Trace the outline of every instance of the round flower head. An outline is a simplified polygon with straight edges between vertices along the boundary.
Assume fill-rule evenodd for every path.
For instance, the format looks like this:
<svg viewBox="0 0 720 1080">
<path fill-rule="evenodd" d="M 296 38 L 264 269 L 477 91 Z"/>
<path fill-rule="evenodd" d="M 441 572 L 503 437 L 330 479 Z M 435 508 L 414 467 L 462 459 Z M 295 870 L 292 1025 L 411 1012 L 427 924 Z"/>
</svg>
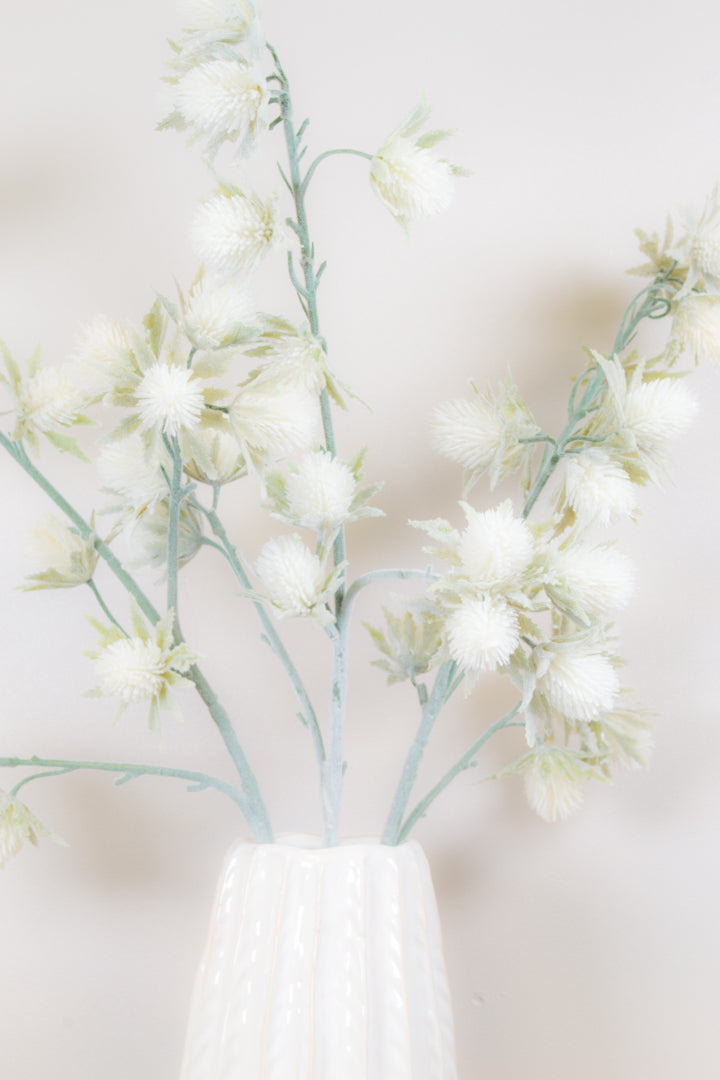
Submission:
<svg viewBox="0 0 720 1080">
<path fill-rule="evenodd" d="M 160 708 L 172 708 L 171 689 L 189 683 L 183 676 L 198 659 L 186 644 L 174 645 L 174 611 L 170 612 L 151 629 L 147 626 L 137 606 L 132 604 L 133 635 L 128 637 L 115 626 L 106 626 L 96 620 L 91 620 L 100 634 L 100 649 L 89 654 L 96 662 L 98 685 L 91 693 L 96 696 L 114 696 L 120 699 L 119 715 L 128 705 L 149 702 L 149 727 L 154 730 L 158 725 Z"/>
<path fill-rule="evenodd" d="M 590 721 L 612 709 L 619 687 L 619 680 L 615 669 L 607 656 L 596 648 L 584 642 L 564 643 L 552 651 L 548 650 L 544 658 L 545 671 L 537 680 L 538 688 L 547 698 L 551 706 L 568 719 L 579 721 Z"/>
<path fill-rule="evenodd" d="M 249 273 L 256 269 L 269 246 L 279 238 L 276 209 L 273 200 L 263 203 L 257 195 L 237 192 L 233 194 L 220 192 L 201 204 L 191 226 L 191 244 L 197 256 L 211 269 L 226 276 Z"/>
<path fill-rule="evenodd" d="M 205 273 L 193 287 L 185 305 L 183 327 L 187 336 L 194 346 L 204 349 L 213 350 L 234 343 L 239 331 L 253 323 L 255 318 L 255 310 L 246 285 L 238 280 L 225 280 Z"/>
<path fill-rule="evenodd" d="M 565 819 L 578 809 L 583 799 L 583 782 L 592 772 L 576 754 L 554 746 L 542 746 L 531 755 L 524 770 L 525 793 L 530 806 L 545 821 L 552 822 L 558 819 Z"/>
<path fill-rule="evenodd" d="M 502 446 L 504 431 L 503 418 L 480 398 L 473 400 L 460 399 L 444 403 L 436 409 L 433 431 L 435 446 L 444 456 L 468 469 L 486 468 Z"/>
<path fill-rule="evenodd" d="M 316 451 L 303 456 L 296 471 L 289 476 L 287 483 L 288 515 L 300 525 L 317 530 L 334 528 L 343 522 L 350 512 L 355 493 L 356 483 L 353 473 L 345 463 L 323 451 Z"/>
<path fill-rule="evenodd" d="M 146 371 L 135 392 L 135 397 L 138 404 L 142 430 L 157 427 L 171 437 L 176 436 L 183 430 L 189 431 L 198 426 L 204 405 L 204 393 L 191 369 L 171 365 L 161 361 L 153 365 Z"/>
<path fill-rule="evenodd" d="M 129 530 L 129 535 L 132 563 L 138 565 L 149 565 L 155 567 L 165 567 L 167 560 L 168 548 L 169 502 L 166 498 L 151 507 L 142 509 L 131 523 Z M 203 520 L 199 512 L 185 502 L 180 505 L 178 528 L 178 566 L 184 566 L 196 555 L 202 544 Z"/>
<path fill-rule="evenodd" d="M 238 141 L 243 154 L 251 151 L 266 126 L 264 116 L 268 94 L 264 78 L 260 71 L 236 60 L 217 59 L 201 63 L 189 69 L 179 80 L 175 95 L 175 105 L 181 125 L 189 130 L 192 136 L 208 138 L 208 149 L 211 154 L 226 140 Z"/>
<path fill-rule="evenodd" d="M 414 112 L 389 137 L 371 160 L 370 183 L 377 195 L 399 222 L 405 227 L 414 219 L 440 213 L 448 209 L 454 194 L 454 177 L 463 171 L 436 156 L 432 150 L 436 143 L 448 135 L 449 131 L 420 132 L 430 115 L 430 107 L 422 101 Z"/>
<path fill-rule="evenodd" d="M 508 663 L 519 642 L 519 627 L 517 615 L 509 605 L 499 598 L 484 597 L 476 599 L 466 599 L 447 617 L 445 633 L 448 651 L 453 660 L 466 671 L 491 671 Z"/>
<path fill-rule="evenodd" d="M 167 496 L 168 486 L 163 470 L 169 475 L 172 470 L 170 458 L 162 444 L 156 444 L 151 455 L 145 439 L 138 431 L 122 438 L 108 440 L 101 447 L 96 464 L 104 487 L 118 494 L 133 507 L 140 507 L 154 502 Z"/>
<path fill-rule="evenodd" d="M 238 442 L 232 431 L 216 427 L 199 428 L 193 435 L 191 452 L 184 464 L 185 472 L 194 480 L 214 485 L 222 485 L 238 478 L 246 472 L 245 462 Z"/>
<path fill-rule="evenodd" d="M 317 399 L 303 389 L 293 385 L 258 382 L 249 384 L 241 389 L 230 408 L 229 417 L 234 432 L 246 456 L 280 456 L 291 451 L 308 446 L 313 441 L 318 423 Z"/>
<path fill-rule="evenodd" d="M 236 41 L 243 40 L 249 33 L 253 23 L 257 18 L 257 13 L 252 0 L 181 0 L 180 13 L 188 30 L 206 32 L 219 31 Z"/>
<path fill-rule="evenodd" d="M 21 384 L 17 398 L 17 408 L 18 418 L 22 426 L 30 431 L 42 433 L 56 432 L 62 428 L 71 426 L 76 420 L 83 403 L 83 395 L 80 389 L 70 378 L 70 370 L 67 366 L 61 367 L 42 367 Z"/>
<path fill-rule="evenodd" d="M 512 504 L 507 500 L 498 507 L 484 512 L 477 512 L 468 506 L 463 506 L 469 522 L 460 538 L 458 550 L 463 572 L 477 588 L 502 588 L 514 585 L 533 559 L 534 547 L 531 531 L 523 520 L 514 516 Z"/>
<path fill-rule="evenodd" d="M 127 358 L 132 349 L 132 341 L 127 329 L 121 323 L 108 319 L 102 315 L 97 317 L 83 329 L 74 351 L 74 359 L 86 369 L 87 376 L 95 383 L 98 393 L 105 394 L 112 389 L 116 373 L 127 365 Z"/>
<path fill-rule="evenodd" d="M 53 835 L 22 802 L 14 796 L 0 790 L 0 868 L 4 867 L 7 861 L 19 851 L 25 841 L 37 846 L 39 837 L 47 837 L 64 846 L 64 841 Z"/>
<path fill-rule="evenodd" d="M 26 547 L 41 570 L 29 576 L 25 590 L 59 587 L 72 587 L 89 582 L 94 573 L 98 557 L 92 541 L 84 539 L 64 522 L 51 516 L 44 524 L 35 528 L 28 537 Z"/>
<path fill-rule="evenodd" d="M 315 615 L 323 603 L 327 589 L 325 575 L 319 559 L 304 543 L 296 533 L 267 541 L 261 551 L 255 566 L 256 572 L 267 590 L 270 600 L 282 616 Z"/>
<path fill-rule="evenodd" d="M 650 381 L 643 381 L 627 390 L 623 406 L 624 427 L 632 433 L 639 451 L 651 452 L 685 432 L 695 417 L 698 407 L 696 398 L 682 381 L 672 378 L 663 378 Z"/>
<path fill-rule="evenodd" d="M 696 363 L 707 361 L 714 364 L 720 364 L 720 297 L 690 294 L 678 304 L 673 317 L 672 330 L 667 352 L 668 359 L 671 363 L 685 352 L 690 354 Z"/>
<path fill-rule="evenodd" d="M 627 604 L 634 592 L 635 582 L 633 566 L 629 558 L 611 547 L 604 546 L 592 547 L 578 543 L 573 543 L 551 555 L 550 580 L 547 587 L 550 594 L 562 607 L 587 618 L 603 619 Z"/>
<path fill-rule="evenodd" d="M 583 525 L 594 523 L 606 526 L 617 517 L 631 514 L 636 507 L 635 492 L 631 481 L 625 470 L 604 451 L 593 447 L 567 459 L 565 477 L 565 493 L 567 501 Z"/>
</svg>

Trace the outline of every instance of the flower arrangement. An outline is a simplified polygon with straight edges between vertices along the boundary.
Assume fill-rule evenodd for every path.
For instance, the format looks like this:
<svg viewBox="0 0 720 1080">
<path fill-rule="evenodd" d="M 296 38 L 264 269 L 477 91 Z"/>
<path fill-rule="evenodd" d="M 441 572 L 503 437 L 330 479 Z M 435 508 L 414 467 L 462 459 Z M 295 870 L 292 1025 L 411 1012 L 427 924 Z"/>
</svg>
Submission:
<svg viewBox="0 0 720 1080">
<path fill-rule="evenodd" d="M 447 210 L 462 169 L 444 158 L 438 149 L 451 132 L 429 128 L 430 108 L 424 100 L 372 153 L 351 149 L 325 150 L 307 163 L 306 124 L 296 125 L 289 81 L 251 3 L 235 0 L 228 5 L 189 3 L 168 76 L 173 106 L 159 127 L 177 129 L 201 145 L 215 184 L 191 222 L 190 241 L 200 263 L 194 280 L 174 300 L 160 295 L 138 327 L 101 317 L 84 329 L 72 361 L 47 368 L 35 354 L 23 368 L 4 344 L 4 385 L 15 422 L 0 438 L 3 448 L 64 514 L 40 525 L 32 541 L 39 562 L 27 589 L 89 587 L 102 614 L 90 620 L 97 634 L 94 695 L 114 699 L 118 710 L 144 705 L 151 730 L 160 729 L 162 710 L 179 711 L 179 692 L 195 688 L 220 732 L 237 771 L 238 785 L 168 767 L 2 757 L 1 766 L 34 770 L 3 796 L 2 860 L 45 832 L 18 796 L 29 781 L 82 769 L 104 769 L 124 778 L 151 773 L 221 790 L 237 804 L 257 841 L 272 842 L 271 817 L 230 715 L 203 674 L 198 653 L 180 630 L 180 571 L 207 546 L 222 556 L 293 687 L 315 753 L 327 846 L 340 840 L 350 616 L 359 591 L 379 583 L 416 579 L 420 593 L 370 631 L 389 682 L 407 680 L 417 695 L 421 716 L 383 832 L 384 843 L 400 843 L 449 782 L 473 763 L 488 738 L 505 727 L 522 727 L 526 747 L 500 774 L 522 773 L 530 806 L 550 821 L 577 809 L 586 780 L 607 780 L 615 768 L 645 764 L 650 741 L 649 721 L 624 695 L 610 619 L 633 594 L 633 568 L 607 531 L 619 519 L 637 514 L 639 490 L 666 476 L 669 446 L 689 426 L 697 408 L 682 365 L 720 357 L 720 190 L 713 191 L 701 215 L 668 225 L 664 237 L 639 233 L 646 262 L 634 271 L 650 280 L 628 307 L 609 353 L 591 352 L 571 388 L 565 428 L 556 437 L 542 430 L 511 379 L 437 406 L 432 433 L 438 451 L 463 468 L 462 526 L 441 518 L 413 523 L 430 538 L 435 569 L 384 568 L 353 578 L 345 536 L 355 520 L 381 514 L 378 483 L 363 484 L 363 448 L 345 461 L 336 452 L 335 416 L 357 396 L 334 367 L 320 325 L 318 291 L 323 272 L 311 236 L 306 194 L 320 164 L 335 153 L 365 158 L 371 189 L 407 233 L 417 220 Z M 488 671 L 508 676 L 518 700 L 413 807 L 410 802 L 421 758 L 443 707 L 460 687 L 475 694 Z M 96 511 L 87 519 L 73 509 L 37 464 L 41 442 L 86 459 L 75 430 L 109 407 L 118 421 L 93 450 L 103 490 Z M 286 618 L 304 618 L 334 654 L 330 714 L 325 731 L 280 634 Z M 283 531 L 267 540 L 253 561 L 245 557 L 224 526 L 220 508 L 240 485 L 251 486 Z M 254 310 L 252 274 L 275 251 L 284 256 L 303 320 Z M 276 154 L 281 140 L 288 160 L 280 168 L 290 209 L 250 188 L 246 161 L 264 149 Z M 166 593 L 159 609 L 115 551 L 119 537 L 129 538 L 134 563 L 162 571 Z M 658 356 L 644 357 L 632 345 L 643 320 L 670 318 L 668 343 Z M 492 488 L 516 476 L 520 495 L 481 511 L 467 501 L 481 478 Z M 113 573 L 128 593 L 129 611 L 112 612 L 102 596 L 102 574 Z M 229 147 L 230 159 L 221 171 L 219 155 Z"/>
<path fill-rule="evenodd" d="M 163 126 L 182 131 L 203 147 L 215 184 L 193 219 L 189 239 L 200 263 L 196 277 L 173 297 L 160 296 L 138 327 L 100 318 L 84 331 L 71 364 L 44 368 L 35 356 L 23 368 L 5 346 L 5 388 L 14 419 L 0 437 L 3 447 L 64 515 L 44 523 L 34 538 L 38 562 L 27 588 L 87 587 L 96 602 L 93 694 L 110 699 L 109 716 L 130 707 L 146 708 L 150 729 L 162 729 L 164 710 L 188 709 L 192 690 L 200 696 L 229 751 L 238 779 L 233 784 L 199 771 L 113 762 L 3 757 L 1 765 L 31 771 L 1 798 L 0 859 L 47 832 L 24 803 L 26 783 L 83 769 L 107 771 L 123 781 L 142 774 L 178 779 L 197 789 L 215 788 L 235 802 L 257 840 L 273 840 L 272 816 L 232 718 L 205 676 L 202 652 L 182 637 L 182 570 L 196 557 L 220 556 L 290 680 L 314 751 L 327 845 L 337 844 L 341 831 L 349 620 L 359 591 L 387 582 L 416 581 L 419 595 L 404 609 L 388 608 L 385 624 L 369 627 L 381 667 L 391 682 L 407 681 L 418 700 L 420 721 L 383 826 L 384 843 L 400 843 L 452 781 L 474 763 L 490 737 L 505 728 L 518 728 L 517 754 L 500 774 L 521 774 L 531 807 L 549 821 L 577 809 L 585 782 L 646 762 L 650 738 L 648 719 L 626 700 L 610 620 L 633 596 L 633 572 L 608 530 L 616 521 L 636 515 L 641 487 L 664 481 L 671 442 L 689 426 L 696 408 L 683 364 L 718 359 L 720 286 L 717 190 L 699 215 L 669 226 L 664 237 L 640 235 L 647 283 L 626 313 L 608 353 L 592 352 L 572 385 L 564 430 L 551 436 L 538 425 L 514 383 L 473 387 L 468 397 L 439 405 L 432 425 L 436 449 L 463 469 L 461 512 L 416 524 L 419 568 L 383 568 L 355 578 L 352 572 L 352 524 L 383 512 L 380 484 L 363 478 L 363 448 L 341 458 L 334 429 L 342 408 L 363 408 L 322 335 L 318 294 L 325 267 L 315 254 L 306 196 L 319 165 L 336 152 L 365 157 L 372 191 L 407 232 L 419 218 L 448 210 L 459 168 L 439 155 L 447 132 L 428 130 L 429 108 L 424 102 L 373 153 L 330 149 L 307 163 L 307 130 L 293 118 L 290 83 L 277 56 L 267 49 L 255 7 L 239 1 L 229 4 L 190 3 L 168 80 L 174 102 Z M 428 793 L 415 793 L 418 769 L 442 710 L 458 690 L 478 695 L 489 672 L 506 676 L 517 692 L 516 704 L 484 730 Z M 331 705 L 327 723 L 319 716 L 282 638 L 284 621 L 301 618 L 333 657 Z M 93 456 L 103 490 L 94 515 L 82 516 L 68 503 L 38 462 L 46 440 L 60 452 Z M 221 511 L 239 485 L 252 488 L 268 510 L 269 538 L 259 551 L 246 558 L 241 537 L 230 536 Z M 276 315 L 256 311 L 251 278 L 263 259 L 285 258 L 300 311 Z M 244 173 L 249 158 L 284 145 L 286 190 L 267 198 L 254 193 Z M 649 359 L 633 349 L 642 321 L 665 317 L 670 325 L 667 347 Z M 110 409 L 116 425 L 92 451 L 76 431 Z M 514 481 L 517 494 L 483 510 L 476 484 Z M 103 575 L 113 574 L 128 593 L 128 608 L 117 611 L 104 598 Z M 152 600 L 144 566 L 163 579 Z M 130 562 L 118 552 L 129 544 Z"/>
</svg>

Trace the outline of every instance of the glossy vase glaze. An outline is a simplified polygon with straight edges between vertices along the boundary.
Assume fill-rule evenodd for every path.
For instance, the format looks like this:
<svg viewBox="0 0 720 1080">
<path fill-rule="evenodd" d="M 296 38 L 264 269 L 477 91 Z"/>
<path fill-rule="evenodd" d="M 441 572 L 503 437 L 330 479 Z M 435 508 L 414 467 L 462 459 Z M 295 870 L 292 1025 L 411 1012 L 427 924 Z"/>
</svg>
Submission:
<svg viewBox="0 0 720 1080">
<path fill-rule="evenodd" d="M 291 837 L 273 845 L 238 843 L 230 850 L 217 891 L 207 944 L 194 989 L 181 1080 L 456 1080 L 452 1018 L 434 891 L 425 855 L 415 841 L 392 848 L 368 841 L 349 841 L 336 848 L 321 848 L 310 837 Z"/>
</svg>

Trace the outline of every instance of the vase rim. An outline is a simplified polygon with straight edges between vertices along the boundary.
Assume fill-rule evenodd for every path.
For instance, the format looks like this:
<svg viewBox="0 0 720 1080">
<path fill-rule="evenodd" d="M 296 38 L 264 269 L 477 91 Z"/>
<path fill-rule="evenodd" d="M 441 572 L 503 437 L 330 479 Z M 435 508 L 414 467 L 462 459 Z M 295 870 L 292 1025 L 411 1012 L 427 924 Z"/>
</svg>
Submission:
<svg viewBox="0 0 720 1080">
<path fill-rule="evenodd" d="M 334 851 L 365 847 L 371 848 L 376 850 L 385 848 L 389 852 L 395 849 L 417 846 L 417 842 L 413 840 L 407 841 L 397 845 L 383 845 L 381 836 L 361 834 L 342 837 L 338 845 L 326 846 L 321 836 L 309 833 L 280 833 L 272 843 L 256 843 L 252 841 L 240 841 L 240 843 L 260 848 L 293 850 L 307 854 L 318 853 L 326 854 Z"/>
</svg>

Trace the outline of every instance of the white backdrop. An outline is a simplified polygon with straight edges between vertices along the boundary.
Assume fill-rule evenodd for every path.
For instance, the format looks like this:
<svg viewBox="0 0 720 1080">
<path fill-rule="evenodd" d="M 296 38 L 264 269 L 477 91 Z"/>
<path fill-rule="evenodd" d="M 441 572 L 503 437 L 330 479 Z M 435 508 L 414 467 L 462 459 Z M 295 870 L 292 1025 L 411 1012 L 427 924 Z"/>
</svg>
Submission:
<svg viewBox="0 0 720 1080">
<path fill-rule="evenodd" d="M 353 570 L 424 559 L 407 519 L 448 516 L 458 523 L 459 472 L 431 453 L 427 432 L 433 403 L 463 393 L 469 378 L 498 380 L 509 366 L 541 423 L 556 426 L 584 344 L 607 350 L 635 284 L 623 271 L 637 261 L 633 228 L 662 228 L 666 209 L 702 200 L 720 175 L 720 19 L 715 2 L 609 1 L 597 8 L 558 0 L 481 8 L 461 0 L 369 0 L 361 7 L 330 0 L 266 0 L 265 25 L 294 84 L 298 115 L 311 115 L 311 150 L 347 145 L 372 151 L 426 89 L 438 125 L 458 128 L 447 155 L 474 170 L 447 216 L 417 226 L 410 243 L 368 191 L 363 161 L 339 157 L 322 166 L 311 200 L 315 237 L 329 267 L 321 298 L 323 327 L 336 366 L 374 410 L 355 404 L 343 426 L 342 450 L 370 442 L 367 477 L 384 480 L 385 520 L 358 525 L 350 553 Z M 623 546 L 637 561 L 639 592 L 621 625 L 626 681 L 658 718 L 652 768 L 588 790 L 583 812 L 565 825 L 547 826 L 527 810 L 519 782 L 480 785 L 461 777 L 417 831 L 434 869 L 455 1006 L 461 1080 L 714 1079 L 718 1061 L 720 749 L 718 722 L 718 479 L 720 384 L 717 371 L 693 377 L 702 404 L 699 419 L 678 450 L 674 488 L 643 492 L 641 524 L 621 529 Z M 49 363 L 69 356 L 77 331 L 96 314 L 138 320 L 154 297 L 194 272 L 185 226 L 209 179 L 182 137 L 157 133 L 159 76 L 178 23 L 171 0 L 124 0 L 123 4 L 44 0 L 38 5 L 4 4 L 0 56 L 4 85 L 0 108 L 0 335 L 22 359 L 40 342 Z M 116 791 L 107 778 L 85 775 L 46 781 L 25 790 L 32 807 L 71 847 L 27 849 L 0 874 L 0 1074 L 4 1080 L 173 1080 L 177 1075 L 189 994 L 223 852 L 242 825 L 213 794 L 186 795 L 178 783 L 142 779 Z M 112 725 L 114 703 L 81 697 L 92 682 L 89 594 L 16 592 L 30 566 L 23 551 L 23 535 L 49 508 L 7 457 L 0 464 L 4 498 L 1 572 L 3 701 L 0 753 L 154 761 L 228 774 L 221 747 L 203 712 L 187 697 L 184 724 L 164 720 L 164 750 L 147 732 L 141 710 Z M 279 830 L 317 828 L 311 753 L 274 667 L 210 551 L 189 568 L 183 619 L 223 696 L 233 703 Z M 377 831 L 417 714 L 405 687 L 386 689 L 359 629 L 352 687 L 345 831 Z M 491 684 L 448 710 L 420 784 L 426 788 L 500 711 L 502 694 Z M 43 451 L 42 461 L 85 513 L 92 507 L 85 467 Z M 280 264 L 261 275 L 261 303 L 297 318 Z M 326 667 L 307 626 L 287 627 L 318 685 Z M 241 545 L 254 557 L 267 523 L 250 516 Z M 508 744 L 490 751 L 477 775 L 491 773 L 512 752 Z M 238 530 L 248 509 L 242 494 L 229 515 Z M 376 598 L 366 598 L 362 618 L 377 612 Z"/>
</svg>

